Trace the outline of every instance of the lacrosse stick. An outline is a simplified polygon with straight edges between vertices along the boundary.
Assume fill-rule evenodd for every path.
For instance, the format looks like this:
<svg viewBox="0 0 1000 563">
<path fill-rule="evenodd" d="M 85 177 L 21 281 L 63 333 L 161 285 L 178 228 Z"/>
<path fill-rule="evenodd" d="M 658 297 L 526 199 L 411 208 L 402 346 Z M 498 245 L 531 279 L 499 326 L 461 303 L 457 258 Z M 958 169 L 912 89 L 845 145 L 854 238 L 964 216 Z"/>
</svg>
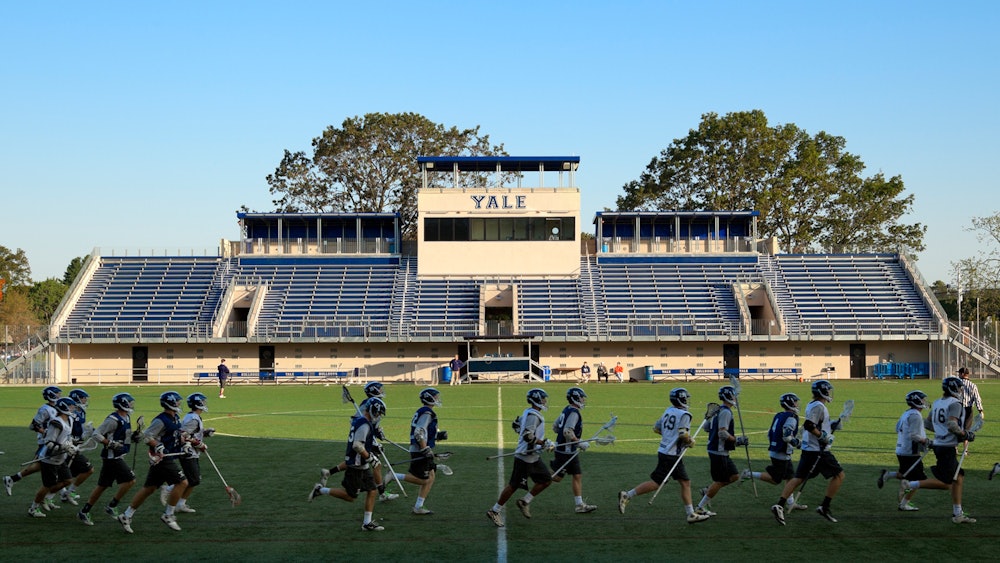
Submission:
<svg viewBox="0 0 1000 563">
<path fill-rule="evenodd" d="M 132 434 L 139 434 L 141 435 L 144 424 L 144 418 L 141 414 L 136 421 L 136 431 Z M 133 442 L 132 447 L 133 454 L 132 467 L 133 472 L 135 467 L 137 452 L 138 450 L 137 443 Z"/>
<path fill-rule="evenodd" d="M 618 417 L 613 415 L 611 419 L 606 423 L 596 432 L 592 438 L 584 440 L 579 440 L 574 442 L 564 443 L 556 448 L 583 443 L 595 442 L 599 445 L 612 445 L 616 438 L 612 435 L 602 437 L 600 434 L 605 431 L 609 431 L 613 429 L 617 422 Z M 553 476 L 559 475 L 579 454 L 582 450 L 578 448 L 566 462 L 552 473 Z"/>
<path fill-rule="evenodd" d="M 202 452 L 210 462 L 223 484 L 231 502 L 234 507 L 241 504 L 242 500 L 240 495 L 236 490 L 236 489 L 228 485 L 216 464 L 212 458 L 207 451 Z"/>
<path fill-rule="evenodd" d="M 382 454 L 382 458 L 385 464 L 397 485 L 401 491 L 404 497 L 408 497 L 406 492 L 396 474 L 383 449 Z"/>
<path fill-rule="evenodd" d="M 716 415 L 719 411 L 721 407 L 718 403 L 707 403 L 706 412 L 702 421 L 691 438 L 692 445 L 700 432 L 704 427 L 706 422 Z M 689 447 L 683 447 L 679 456 L 653 495 L 648 504 L 651 505 L 663 487 L 669 480 L 673 472 L 679 464 L 686 453 L 691 448 Z"/>
<path fill-rule="evenodd" d="M 363 415 L 359 407 L 351 395 L 349 390 L 346 385 L 342 385 L 342 402 L 346 404 L 347 403 L 351 403 L 355 408 L 358 416 L 363 416 Z"/>
<path fill-rule="evenodd" d="M 905 479 L 910 473 L 912 471 L 919 465 L 929 452 L 929 448 L 928 450 L 923 452 L 915 462 L 901 475 L 901 479 Z"/>
<path fill-rule="evenodd" d="M 746 434 L 741 412 L 740 402 L 739 398 L 741 393 L 741 386 L 738 373 L 732 373 L 729 375 L 730 385 L 735 389 L 737 411 L 740 425 L 740 430 L 743 437 L 746 438 Z M 748 471 L 752 474 L 752 469 L 748 443 L 744 445 L 748 467 Z M 755 498 L 758 498 L 758 492 L 755 479 L 751 479 L 751 482 Z"/>
<path fill-rule="evenodd" d="M 442 474 L 446 476 L 450 476 L 454 473 L 451 467 L 447 465 L 443 464 L 435 463 L 436 470 Z M 411 462 L 415 459 L 412 458 L 408 460 L 402 460 L 395 462 L 398 464 L 402 464 Z M 386 459 L 386 464 L 389 465 L 387 457 Z M 393 474 L 394 478 L 396 478 L 394 472 Z M 435 455 L 436 460 L 438 456 Z M 391 464 L 389 467 L 391 471 Z M 398 478 L 397 481 L 398 484 Z"/>
<path fill-rule="evenodd" d="M 961 468 L 968 453 L 969 447 L 969 441 L 966 440 L 963 452 L 953 477 L 953 481 L 958 479 Z M 973 434 L 979 431 L 985 423 L 981 414 L 975 418 L 973 423 L 969 429 L 965 432 L 972 432 Z"/>
</svg>

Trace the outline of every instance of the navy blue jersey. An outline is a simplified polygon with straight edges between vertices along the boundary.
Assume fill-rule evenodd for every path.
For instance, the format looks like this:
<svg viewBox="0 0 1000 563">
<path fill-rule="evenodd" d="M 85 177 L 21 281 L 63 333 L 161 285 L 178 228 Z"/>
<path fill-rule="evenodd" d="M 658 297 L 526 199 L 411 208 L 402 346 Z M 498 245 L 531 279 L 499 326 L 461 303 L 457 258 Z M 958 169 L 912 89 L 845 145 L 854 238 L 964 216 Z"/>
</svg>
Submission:
<svg viewBox="0 0 1000 563">
<path fill-rule="evenodd" d="M 798 429 L 798 416 L 794 412 L 788 411 L 784 411 L 776 414 L 772 420 L 772 424 L 768 432 L 769 445 L 768 449 L 771 457 L 780 456 L 790 456 L 794 451 L 793 446 L 785 441 L 785 436 L 795 436 Z M 779 457 L 779 459 L 789 459 L 785 457 Z"/>
<path fill-rule="evenodd" d="M 131 427 L 130 418 L 126 416 L 122 416 L 117 412 L 112 412 L 98 428 L 97 432 L 111 441 L 119 442 L 123 444 L 123 450 L 117 453 L 110 450 L 105 446 L 102 449 L 100 456 L 103 459 L 113 459 L 116 457 L 122 457 L 130 451 L 131 447 L 130 441 Z"/>
<path fill-rule="evenodd" d="M 84 425 L 86 421 L 86 411 L 82 408 L 76 408 L 70 415 L 70 420 L 72 424 L 72 428 L 71 433 L 74 443 L 78 443 L 82 442 Z"/>
<path fill-rule="evenodd" d="M 155 437 L 159 443 L 163 445 L 166 453 L 179 453 L 183 445 L 181 438 L 181 421 L 178 415 L 172 412 L 171 413 L 163 412 L 156 416 L 153 423 L 150 426 L 150 430 L 155 429 L 157 420 L 163 426 L 159 436 Z"/>
<path fill-rule="evenodd" d="M 426 423 L 426 442 L 427 446 L 432 448 L 436 445 L 437 425 L 437 419 L 436 414 L 430 406 L 424 405 L 419 408 L 415 413 L 411 421 L 410 440 L 410 452 L 416 452 L 421 449 L 417 441 L 414 436 L 416 428 Z"/>
<path fill-rule="evenodd" d="M 725 439 L 720 439 L 720 424 L 725 424 L 725 429 L 729 436 L 735 436 L 734 423 L 731 408 L 724 404 L 716 415 L 711 420 L 709 427 L 709 438 L 707 444 L 707 451 L 728 456 L 727 452 L 735 449 L 735 442 Z"/>
<path fill-rule="evenodd" d="M 568 441 L 576 441 L 566 437 L 565 432 L 567 428 L 571 429 L 577 441 L 582 434 L 582 417 L 578 408 L 568 404 L 553 424 L 553 431 L 555 434 L 557 446 L 556 452 L 572 454 L 577 448 L 576 444 L 569 446 L 561 446 Z"/>
<path fill-rule="evenodd" d="M 353 417 L 351 424 L 351 430 L 348 437 L 345 454 L 345 461 L 348 466 L 356 467 L 360 467 L 368 463 L 359 452 L 354 449 L 354 445 L 356 441 L 363 441 L 365 451 L 371 452 L 373 448 L 374 440 L 373 424 L 365 417 Z"/>
</svg>

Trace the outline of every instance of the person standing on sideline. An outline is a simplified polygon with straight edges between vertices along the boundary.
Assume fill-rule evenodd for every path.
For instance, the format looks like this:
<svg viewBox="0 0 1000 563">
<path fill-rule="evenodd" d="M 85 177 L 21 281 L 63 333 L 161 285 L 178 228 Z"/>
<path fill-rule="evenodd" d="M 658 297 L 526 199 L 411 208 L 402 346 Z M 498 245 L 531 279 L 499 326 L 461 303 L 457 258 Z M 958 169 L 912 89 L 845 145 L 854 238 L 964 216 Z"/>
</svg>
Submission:
<svg viewBox="0 0 1000 563">
<path fill-rule="evenodd" d="M 556 436 L 556 446 L 554 459 L 551 465 L 554 471 L 562 468 L 559 472 L 553 474 L 553 481 L 560 482 L 566 474 L 572 476 L 571 486 L 574 497 L 575 513 L 590 513 L 598 508 L 594 505 L 584 503 L 582 496 L 582 473 L 579 452 L 587 450 L 590 446 L 590 442 L 580 442 L 582 436 L 583 426 L 581 411 L 586 405 L 586 393 L 580 387 L 573 387 L 567 390 L 566 396 L 568 404 L 553 424 L 553 431 Z"/>
<path fill-rule="evenodd" d="M 504 505 L 518 489 L 528 490 L 528 478 L 532 480 L 533 488 L 515 503 L 525 518 L 531 518 L 530 502 L 552 483 L 550 471 L 541 460 L 540 451 L 554 451 L 555 443 L 544 438 L 545 424 L 542 412 L 547 410 L 547 394 L 542 388 L 533 388 L 527 392 L 526 398 L 528 405 L 519 418 L 520 431 L 510 479 L 494 505 L 486 514 L 489 520 L 498 527 L 503 527 L 505 523 L 501 514 Z"/>
<path fill-rule="evenodd" d="M 876 484 L 879 489 L 883 488 L 886 479 L 901 479 L 921 481 L 927 478 L 922 461 L 923 455 L 927 451 L 928 445 L 922 412 L 928 405 L 926 401 L 927 395 L 917 389 L 910 392 L 904 397 L 909 408 L 902 414 L 896 425 L 896 431 L 898 435 L 896 447 L 896 454 L 898 461 L 898 471 L 882 470 Z M 912 490 L 907 495 L 901 495 L 898 507 L 899 511 L 915 511 L 919 509 L 910 503 L 916 491 Z"/>
<path fill-rule="evenodd" d="M 960 399 L 964 408 L 965 418 L 964 428 L 967 430 L 972 426 L 974 419 L 972 412 L 974 408 L 978 411 L 979 415 L 983 417 L 983 405 L 978 387 L 969 377 L 970 373 L 969 369 L 965 367 L 961 367 L 958 371 L 959 376 L 963 385 L 962 394 Z"/>
<path fill-rule="evenodd" d="M 615 368 L 614 366 L 613 371 L 619 383 L 624 382 L 624 369 L 620 362 L 617 362 Z"/>
<path fill-rule="evenodd" d="M 581 372 L 580 383 L 588 383 L 591 376 L 591 368 L 585 360 L 580 368 Z"/>
<path fill-rule="evenodd" d="M 779 501 L 771 507 L 771 511 L 778 524 L 785 525 L 784 507 L 796 488 L 806 480 L 821 474 L 824 478 L 829 479 L 825 496 L 817 513 L 831 522 L 837 522 L 831 511 L 830 504 L 843 483 L 845 476 L 844 471 L 830 449 L 834 438 L 833 433 L 840 428 L 840 420 L 831 421 L 827 405 L 833 398 L 833 386 L 828 380 L 817 380 L 811 386 L 813 399 L 806 407 L 802 448 L 802 453 L 794 477 L 786 483 Z"/>
<path fill-rule="evenodd" d="M 225 385 L 227 380 L 230 373 L 229 367 L 225 365 L 225 359 L 221 359 L 219 364 L 217 368 L 218 372 L 219 390 L 219 398 L 222 399 L 226 398 L 224 394 Z"/>
<path fill-rule="evenodd" d="M 709 516 L 695 511 L 692 502 L 690 483 L 681 455 L 685 450 L 695 446 L 690 431 L 692 417 L 689 410 L 690 393 L 685 388 L 673 388 L 669 396 L 671 404 L 656 422 L 652 430 L 661 436 L 658 452 L 657 465 L 646 481 L 627 491 L 620 491 L 618 497 L 619 512 L 624 515 L 627 504 L 636 496 L 656 491 L 668 476 L 680 485 L 680 495 L 685 509 L 687 522 L 691 524 L 707 520 Z"/>
<path fill-rule="evenodd" d="M 458 355 L 456 354 L 454 358 L 449 362 L 449 364 L 451 371 L 451 376 L 450 385 L 461 385 L 461 370 L 465 364 L 460 360 Z"/>
<path fill-rule="evenodd" d="M 763 472 L 752 472 L 749 468 L 742 471 L 741 479 L 759 479 L 760 481 L 776 485 L 793 478 L 795 469 L 791 459 L 795 449 L 801 446 L 801 440 L 797 437 L 799 429 L 799 397 L 793 393 L 784 393 L 779 400 L 779 404 L 784 411 L 776 413 L 768 432 L 769 446 L 769 452 L 771 463 Z M 809 506 L 797 504 L 793 497 L 788 497 L 785 509 L 786 513 L 796 509 L 805 510 Z"/>
<path fill-rule="evenodd" d="M 115 483 L 119 484 L 118 489 L 104 511 L 113 518 L 117 519 L 119 502 L 135 483 L 135 474 L 129 467 L 124 458 L 129 452 L 132 446 L 129 442 L 136 444 L 141 438 L 140 433 L 131 431 L 131 414 L 134 409 L 134 399 L 129 393 L 120 393 L 113 396 L 112 404 L 115 411 L 109 414 L 96 430 L 95 435 L 99 443 L 103 445 L 101 453 L 102 465 L 95 488 L 77 516 L 86 525 L 93 525 L 90 515 L 90 510 L 98 501 L 105 490 Z"/>
</svg>

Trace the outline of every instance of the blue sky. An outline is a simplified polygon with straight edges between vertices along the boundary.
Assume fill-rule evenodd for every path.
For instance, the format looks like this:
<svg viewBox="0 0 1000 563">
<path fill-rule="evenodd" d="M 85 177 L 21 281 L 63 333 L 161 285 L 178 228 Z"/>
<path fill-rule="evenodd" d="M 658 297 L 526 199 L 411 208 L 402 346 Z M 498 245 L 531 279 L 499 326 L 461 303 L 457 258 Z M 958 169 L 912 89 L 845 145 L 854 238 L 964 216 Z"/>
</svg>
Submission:
<svg viewBox="0 0 1000 563">
<path fill-rule="evenodd" d="M 416 112 L 446 126 L 477 126 L 513 155 L 579 155 L 584 224 L 600 209 L 613 206 L 625 183 L 638 177 L 651 157 L 698 125 L 701 115 L 762 108 L 772 123 L 793 123 L 813 134 L 822 130 L 846 138 L 848 150 L 861 156 L 872 173 L 899 174 L 916 200 L 914 213 L 905 220 L 929 226 L 918 264 L 926 279 L 952 281 L 950 263 L 978 252 L 976 237 L 963 229 L 972 218 L 1000 212 L 994 163 L 1000 155 L 998 93 L 1000 50 L 1000 2 L 652 2 L 251 2 L 16 2 L 0 6 L 0 74 L 0 188 L 6 208 L 0 221 L 0 245 L 26 250 L 35 280 L 61 276 L 72 257 L 87 255 L 95 248 L 183 254 L 214 252 L 220 240 L 239 238 L 234 212 L 242 205 L 261 211 L 273 209 L 265 176 L 276 168 L 285 150 L 306 150 L 325 127 L 368 112 Z"/>
</svg>

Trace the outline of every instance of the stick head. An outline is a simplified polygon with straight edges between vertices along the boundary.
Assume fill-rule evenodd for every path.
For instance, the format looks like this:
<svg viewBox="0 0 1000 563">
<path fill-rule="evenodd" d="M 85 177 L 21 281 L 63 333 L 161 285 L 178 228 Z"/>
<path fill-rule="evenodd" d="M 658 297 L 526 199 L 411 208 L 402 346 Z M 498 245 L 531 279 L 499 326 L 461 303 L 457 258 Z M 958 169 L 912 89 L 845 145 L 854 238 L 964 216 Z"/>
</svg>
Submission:
<svg viewBox="0 0 1000 563">
<path fill-rule="evenodd" d="M 979 431 L 983 427 L 984 423 L 983 416 L 979 413 L 975 418 L 969 430 L 974 433 Z"/>
<path fill-rule="evenodd" d="M 842 425 L 843 424 L 850 420 L 851 415 L 852 416 L 854 408 L 854 400 L 848 400 L 844 403 L 842 411 L 839 418 Z"/>
<path fill-rule="evenodd" d="M 234 507 L 239 505 L 242 503 L 242 499 L 239 493 L 232 487 L 227 487 L 226 491 L 229 496 L 231 502 Z"/>
<path fill-rule="evenodd" d="M 601 446 L 609 445 L 613 445 L 616 439 L 614 435 L 608 435 L 606 436 L 602 436 L 593 440 L 597 444 Z"/>
<path fill-rule="evenodd" d="M 706 421 L 716 416 L 721 408 L 720 404 L 712 402 L 707 404 L 705 416 L 704 417 Z"/>
<path fill-rule="evenodd" d="M 737 397 L 741 394 L 741 386 L 739 377 L 738 373 L 730 373 L 728 377 L 729 377 L 730 386 L 732 386 L 735 390 Z"/>
<path fill-rule="evenodd" d="M 447 465 L 441 464 L 436 464 L 436 470 L 446 476 L 450 476 L 454 473 L 452 469 Z"/>
<path fill-rule="evenodd" d="M 601 428 L 602 431 L 612 431 L 617 423 L 619 416 L 613 415 L 609 421 L 604 425 Z"/>
<path fill-rule="evenodd" d="M 346 385 L 342 385 L 342 403 L 349 403 L 354 404 L 355 402 L 348 389 Z"/>
</svg>

